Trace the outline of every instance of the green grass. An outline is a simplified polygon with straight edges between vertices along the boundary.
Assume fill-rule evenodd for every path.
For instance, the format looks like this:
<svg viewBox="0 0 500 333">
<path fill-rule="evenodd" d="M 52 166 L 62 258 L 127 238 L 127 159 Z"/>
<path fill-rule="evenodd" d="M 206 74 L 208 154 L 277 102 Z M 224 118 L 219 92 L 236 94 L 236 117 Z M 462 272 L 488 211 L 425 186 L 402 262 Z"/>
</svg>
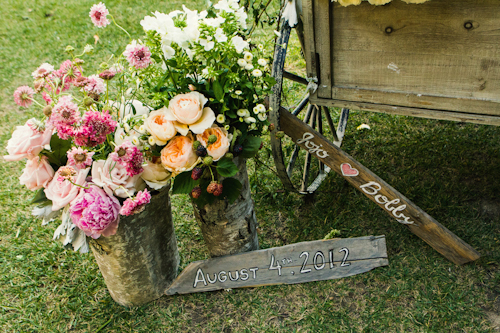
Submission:
<svg viewBox="0 0 500 333">
<path fill-rule="evenodd" d="M 482 258 L 471 264 L 456 266 L 444 258 L 339 177 L 331 174 L 311 199 L 284 192 L 278 179 L 265 167 L 255 168 L 253 162 L 249 162 L 250 178 L 260 228 L 259 241 L 263 248 L 322 238 L 333 229 L 340 230 L 340 238 L 386 234 L 390 265 L 367 273 L 343 279 L 287 286 L 274 286 L 168 297 L 164 297 L 145 306 L 129 309 L 117 305 L 110 296 L 92 255 L 70 252 L 51 239 L 56 223 L 44 227 L 32 217 L 27 203 L 32 195 L 18 181 L 25 163 L 0 161 L 2 178 L 0 193 L 0 332 L 13 332 L 266 332 L 494 332 L 500 315 L 500 128 L 496 127 L 413 118 L 358 111 L 352 111 L 343 149 L 377 174 L 482 254 Z M 54 64 L 65 59 L 64 48 L 69 44 L 80 47 L 94 41 L 94 34 L 98 33 L 101 41 L 95 48 L 113 51 L 125 46 L 126 40 L 120 31 L 112 27 L 99 30 L 93 27 L 88 16 L 91 1 L 26 1 L 0 0 L 0 5 L 5 14 L 0 27 L 0 154 L 4 156 L 6 143 L 16 125 L 20 125 L 36 114 L 21 109 L 13 103 L 12 94 L 19 85 L 30 84 L 30 73 L 42 62 L 49 61 Z M 174 196 L 172 205 L 183 269 L 189 262 L 207 257 L 201 233 L 196 225 L 187 196 Z M 180 6 L 180 1 L 110 1 L 105 3 L 120 23 L 135 36 L 140 36 L 139 20 L 154 9 L 167 12 Z M 291 50 L 291 68 L 300 73 L 304 65 L 296 48 Z M 370 131 L 355 131 L 360 123 L 370 124 Z M 273 168 L 272 160 L 262 156 L 268 167 Z M 187 7 L 195 8 L 193 1 Z"/>
</svg>

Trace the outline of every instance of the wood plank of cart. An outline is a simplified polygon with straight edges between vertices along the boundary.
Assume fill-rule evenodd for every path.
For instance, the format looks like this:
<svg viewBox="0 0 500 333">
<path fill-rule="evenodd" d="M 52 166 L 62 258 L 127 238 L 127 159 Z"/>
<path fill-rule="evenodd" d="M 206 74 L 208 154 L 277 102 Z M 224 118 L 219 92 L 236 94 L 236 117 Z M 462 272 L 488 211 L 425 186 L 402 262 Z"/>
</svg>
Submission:
<svg viewBox="0 0 500 333">
<path fill-rule="evenodd" d="M 323 240 L 304 242 L 273 248 L 243 253 L 199 261 L 189 264 L 177 278 L 166 292 L 167 295 L 192 293 L 234 288 L 262 286 L 280 284 L 292 284 L 341 278 L 367 272 L 377 267 L 388 265 L 385 237 L 384 235 L 342 239 Z"/>
<path fill-rule="evenodd" d="M 407 226 L 415 234 L 448 259 L 457 264 L 462 264 L 476 260 L 481 256 L 478 252 L 425 212 L 387 183 L 342 150 L 334 145 L 318 132 L 291 114 L 285 108 L 280 108 L 279 112 L 280 122 L 280 129 L 290 136 L 292 140 L 339 174 L 371 200 L 376 203 L 398 222 Z"/>
</svg>

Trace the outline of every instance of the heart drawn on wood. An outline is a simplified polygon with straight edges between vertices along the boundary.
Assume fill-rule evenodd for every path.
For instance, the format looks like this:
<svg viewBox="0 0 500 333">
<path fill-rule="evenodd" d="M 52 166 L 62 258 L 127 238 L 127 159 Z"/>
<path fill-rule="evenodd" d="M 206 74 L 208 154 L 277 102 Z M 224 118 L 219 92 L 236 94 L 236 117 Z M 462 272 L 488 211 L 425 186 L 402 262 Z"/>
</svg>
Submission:
<svg viewBox="0 0 500 333">
<path fill-rule="evenodd" d="M 341 171 L 344 177 L 345 176 L 350 177 L 354 177 L 359 175 L 359 171 L 351 166 L 349 163 L 344 163 L 342 164 L 341 165 Z"/>
</svg>

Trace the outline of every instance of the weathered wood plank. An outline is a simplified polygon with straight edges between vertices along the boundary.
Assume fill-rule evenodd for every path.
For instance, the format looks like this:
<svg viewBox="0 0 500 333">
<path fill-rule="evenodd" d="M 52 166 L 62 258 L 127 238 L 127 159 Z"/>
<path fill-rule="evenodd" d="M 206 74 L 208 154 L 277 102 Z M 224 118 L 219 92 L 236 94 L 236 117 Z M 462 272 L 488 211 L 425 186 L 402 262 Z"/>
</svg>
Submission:
<svg viewBox="0 0 500 333">
<path fill-rule="evenodd" d="M 330 99 L 320 99 L 311 97 L 312 102 L 321 105 L 358 110 L 362 110 L 409 116 L 441 120 L 446 120 L 462 122 L 467 122 L 479 124 L 500 126 L 500 117 L 496 116 L 484 115 L 471 113 L 455 112 L 408 107 L 404 107 L 384 104 L 367 103 Z"/>
<path fill-rule="evenodd" d="M 280 128 L 296 143 L 319 159 L 333 170 L 342 176 L 357 189 L 378 205 L 399 222 L 408 226 L 410 230 L 451 261 L 457 264 L 463 264 L 478 259 L 480 256 L 478 252 L 434 219 L 387 183 L 342 150 L 331 143 L 322 135 L 282 108 L 280 108 Z"/>
<path fill-rule="evenodd" d="M 343 7 L 334 3 L 332 16 L 327 19 L 317 13 L 310 20 L 315 22 L 315 45 L 317 53 L 326 38 L 331 44 L 330 52 L 332 80 L 332 99 L 352 102 L 416 108 L 500 116 L 500 7 L 497 0 L 434 0 L 418 5 L 409 5 L 397 0 L 383 6 L 372 6 L 366 3 L 356 6 Z M 317 35 L 327 21 L 332 25 L 331 36 Z M 308 52 L 306 56 L 306 62 L 315 61 L 317 56 Z M 321 0 L 314 0 L 314 7 Z M 324 63 L 320 62 L 322 73 Z"/>
<path fill-rule="evenodd" d="M 292 284 L 341 278 L 366 272 L 374 268 L 388 265 L 385 236 L 368 236 L 356 238 L 325 240 L 298 243 L 284 246 L 194 262 L 187 266 L 166 292 L 169 295 L 209 291 L 232 288 L 251 287 L 280 284 Z"/>
<path fill-rule="evenodd" d="M 314 29 L 315 33 L 314 33 L 316 53 L 318 54 L 317 58 L 320 62 L 317 65 L 319 69 L 319 78 L 317 94 L 320 98 L 330 98 L 332 93 L 331 89 L 332 87 L 332 74 L 331 69 L 332 63 L 331 58 L 330 21 L 330 0 L 316 0 L 314 6 Z"/>
<path fill-rule="evenodd" d="M 306 64 L 307 76 L 311 78 L 317 77 L 318 74 L 316 60 L 315 37 L 314 26 L 313 9 L 316 1 L 310 0 L 302 0 L 303 26 L 304 34 L 304 42 L 305 48 L 304 52 L 306 60 Z"/>
</svg>

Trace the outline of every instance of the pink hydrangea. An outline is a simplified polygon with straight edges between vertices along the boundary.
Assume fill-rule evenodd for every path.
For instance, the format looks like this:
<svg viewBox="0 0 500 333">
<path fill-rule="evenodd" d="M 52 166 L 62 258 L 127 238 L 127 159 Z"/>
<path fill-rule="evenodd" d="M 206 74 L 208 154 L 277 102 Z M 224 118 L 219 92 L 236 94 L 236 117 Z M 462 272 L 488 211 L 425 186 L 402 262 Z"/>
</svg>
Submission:
<svg viewBox="0 0 500 333">
<path fill-rule="evenodd" d="M 124 141 L 122 144 L 116 147 L 114 152 L 109 155 L 112 160 L 119 163 L 125 167 L 129 176 L 132 177 L 141 173 L 144 171 L 142 164 L 144 163 L 144 159 L 143 155 L 138 148 L 129 141 Z"/>
<path fill-rule="evenodd" d="M 87 167 L 92 165 L 92 156 L 96 153 L 94 152 L 90 152 L 87 150 L 80 147 L 73 147 L 72 149 L 67 152 L 68 161 L 68 165 L 73 166 L 75 166 L 80 169 L 83 169 Z"/>
<path fill-rule="evenodd" d="M 135 39 L 131 44 L 127 45 L 126 49 L 123 54 L 127 59 L 130 65 L 140 69 L 148 67 L 151 62 L 151 53 L 147 46 L 137 44 Z"/>
<path fill-rule="evenodd" d="M 47 77 L 50 74 L 54 71 L 54 67 L 51 65 L 47 63 L 44 63 L 38 67 L 32 74 L 32 75 L 35 80 L 38 79 Z"/>
<path fill-rule="evenodd" d="M 83 117 L 81 126 L 74 132 L 74 142 L 79 146 L 93 147 L 100 144 L 105 143 L 107 135 L 113 133 L 116 128 L 117 124 L 107 112 L 87 111 Z"/>
<path fill-rule="evenodd" d="M 31 87 L 27 86 L 20 86 L 22 87 L 18 87 L 14 93 L 14 100 L 17 105 L 24 107 L 28 107 L 32 104 L 32 100 L 35 92 L 34 91 Z"/>
<path fill-rule="evenodd" d="M 102 2 L 98 4 L 94 4 L 91 8 L 89 15 L 93 24 L 97 27 L 105 27 L 110 24 L 110 21 L 105 17 L 110 14 L 105 5 Z"/>
<path fill-rule="evenodd" d="M 144 191 L 139 191 L 134 199 L 128 198 L 124 203 L 120 211 L 120 215 L 129 216 L 138 213 L 142 212 L 144 209 L 146 204 L 150 203 L 151 195 L 145 188 Z"/>
<path fill-rule="evenodd" d="M 105 92 L 106 90 L 105 84 L 104 80 L 99 77 L 99 76 L 95 74 L 88 77 L 87 78 L 87 82 L 84 88 L 84 90 L 90 93 L 101 94 Z"/>
<path fill-rule="evenodd" d="M 74 135 L 74 126 L 79 123 L 81 118 L 78 109 L 78 105 L 72 102 L 72 96 L 62 96 L 52 110 L 51 114 L 50 119 L 51 124 L 53 124 L 57 131 L 59 138 L 66 140 Z"/>
<path fill-rule="evenodd" d="M 70 205 L 70 215 L 74 224 L 83 231 L 88 236 L 97 239 L 102 235 L 106 237 L 115 234 L 118 229 L 120 205 L 118 199 L 113 196 L 109 196 L 104 190 L 94 185 L 90 185 L 89 188 L 82 190 L 78 196 Z"/>
</svg>

